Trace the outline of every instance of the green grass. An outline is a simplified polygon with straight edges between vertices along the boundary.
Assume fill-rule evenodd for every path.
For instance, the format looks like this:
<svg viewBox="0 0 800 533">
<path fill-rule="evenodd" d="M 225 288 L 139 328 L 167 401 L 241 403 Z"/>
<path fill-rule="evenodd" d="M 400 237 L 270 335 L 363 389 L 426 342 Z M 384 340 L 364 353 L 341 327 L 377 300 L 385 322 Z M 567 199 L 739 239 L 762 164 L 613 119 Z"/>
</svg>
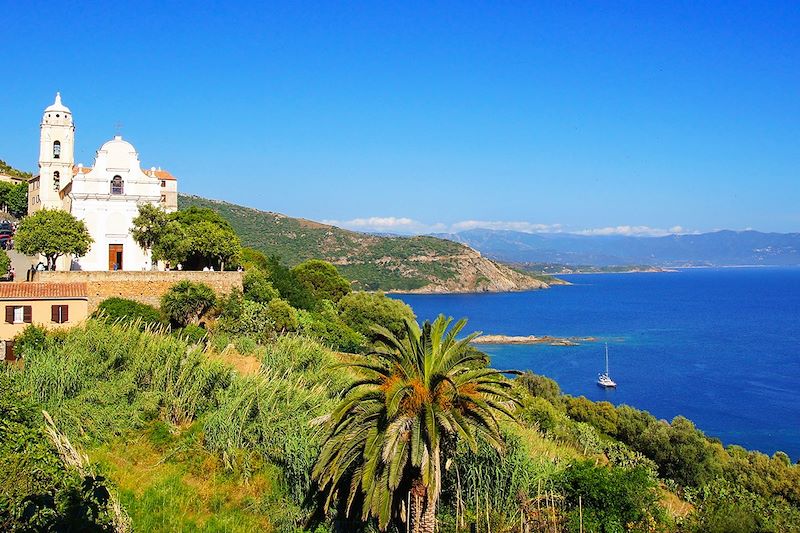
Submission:
<svg viewBox="0 0 800 533">
<path fill-rule="evenodd" d="M 103 471 L 117 486 L 121 502 L 131 518 L 134 530 L 142 532 L 180 531 L 237 532 L 274 531 L 274 523 L 265 511 L 265 502 L 275 498 L 273 482 L 279 475 L 276 467 L 267 464 L 247 480 L 226 471 L 220 460 L 202 447 L 197 439 L 192 439 L 192 432 L 176 436 L 167 432 L 167 439 L 160 432 L 154 440 L 151 427 L 151 434 L 145 433 L 137 437 L 116 440 L 90 451 L 90 457 L 100 465 Z"/>
</svg>

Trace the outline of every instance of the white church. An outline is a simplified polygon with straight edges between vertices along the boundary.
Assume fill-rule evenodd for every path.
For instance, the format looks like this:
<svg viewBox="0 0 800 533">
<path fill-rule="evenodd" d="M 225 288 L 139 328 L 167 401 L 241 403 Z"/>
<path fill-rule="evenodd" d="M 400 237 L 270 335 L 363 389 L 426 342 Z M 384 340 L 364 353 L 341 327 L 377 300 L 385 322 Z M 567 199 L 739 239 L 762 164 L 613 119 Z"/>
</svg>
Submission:
<svg viewBox="0 0 800 533">
<path fill-rule="evenodd" d="M 138 205 L 146 203 L 160 206 L 169 212 L 177 211 L 177 180 L 168 172 L 154 167 L 148 170 L 142 170 L 137 152 L 130 143 L 117 136 L 102 145 L 98 151 L 93 167 L 85 167 L 74 163 L 74 127 L 72 113 L 61 101 L 60 93 L 56 93 L 55 103 L 45 109 L 41 125 L 39 167 L 39 174 L 29 182 L 29 214 L 45 208 L 66 210 L 85 222 L 94 241 L 88 253 L 84 257 L 60 258 L 56 269 L 93 271 L 108 270 L 139 270 L 151 268 L 148 253 L 137 245 L 130 232 L 133 218 L 138 215 Z"/>
</svg>

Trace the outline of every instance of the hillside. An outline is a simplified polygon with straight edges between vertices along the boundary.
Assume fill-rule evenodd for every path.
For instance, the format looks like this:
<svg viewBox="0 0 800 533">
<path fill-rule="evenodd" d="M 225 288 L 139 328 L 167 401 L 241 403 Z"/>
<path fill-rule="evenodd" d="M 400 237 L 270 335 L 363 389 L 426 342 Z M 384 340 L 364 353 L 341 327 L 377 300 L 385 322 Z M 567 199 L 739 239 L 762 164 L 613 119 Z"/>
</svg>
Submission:
<svg viewBox="0 0 800 533">
<path fill-rule="evenodd" d="M 0 175 L 6 175 L 21 179 L 28 180 L 32 177 L 32 173 L 22 171 L 15 168 L 9 165 L 4 161 L 0 159 Z"/>
<path fill-rule="evenodd" d="M 282 335 L 260 344 L 214 330 L 204 347 L 164 331 L 142 330 L 131 316 L 111 323 L 92 319 L 57 335 L 34 329 L 18 346 L 26 364 L 10 366 L 0 377 L 0 531 L 190 531 L 331 533 L 343 531 L 376 531 L 377 520 L 364 520 L 359 502 L 347 517 L 343 505 L 324 512 L 312 474 L 329 438 L 317 426 L 353 392 L 352 381 L 371 374 L 343 364 L 373 362 L 376 354 L 362 357 L 339 353 L 302 334 Z M 437 531 L 452 533 L 468 531 L 577 533 L 581 531 L 680 532 L 800 532 L 800 467 L 781 451 L 771 457 L 734 446 L 724 448 L 680 415 L 668 422 L 633 408 L 563 395 L 556 382 L 527 372 L 506 385 L 517 401 L 496 428 L 504 449 L 498 455 L 482 431 L 473 449 L 466 445 L 467 433 L 441 432 L 461 444 L 442 447 L 441 495 L 436 515 Z M 468 360 L 474 377 L 474 364 L 489 370 L 488 359 Z M 406 531 L 398 517 L 387 531 Z M 386 446 L 402 462 L 404 453 Z M 374 394 L 389 395 L 381 384 Z M 442 403 L 439 410 L 454 409 L 451 403 Z M 343 502 L 347 492 L 333 496 Z"/>
<path fill-rule="evenodd" d="M 430 236 L 408 237 L 379 236 L 349 231 L 315 222 L 191 195 L 179 195 L 179 209 L 195 206 L 214 209 L 230 222 L 245 246 L 254 248 L 268 255 L 276 255 L 289 265 L 294 265 L 307 259 L 320 258 L 335 264 L 345 276 L 352 280 L 357 288 L 373 290 L 441 293 L 446 292 L 482 292 L 528 290 L 545 288 L 558 281 L 551 278 L 529 275 L 483 257 L 480 253 L 462 244 Z"/>
<path fill-rule="evenodd" d="M 517 263 L 553 263 L 575 265 L 609 266 L 614 265 L 652 265 L 666 267 L 695 266 L 735 266 L 750 265 L 773 266 L 789 266 L 800 265 L 800 233 L 766 233 L 754 231 L 720 231 L 698 234 L 669 235 L 660 237 L 585 235 L 563 233 L 545 234 L 534 234 L 521 232 L 477 229 L 452 234 L 436 235 L 465 244 L 496 260 Z"/>
</svg>

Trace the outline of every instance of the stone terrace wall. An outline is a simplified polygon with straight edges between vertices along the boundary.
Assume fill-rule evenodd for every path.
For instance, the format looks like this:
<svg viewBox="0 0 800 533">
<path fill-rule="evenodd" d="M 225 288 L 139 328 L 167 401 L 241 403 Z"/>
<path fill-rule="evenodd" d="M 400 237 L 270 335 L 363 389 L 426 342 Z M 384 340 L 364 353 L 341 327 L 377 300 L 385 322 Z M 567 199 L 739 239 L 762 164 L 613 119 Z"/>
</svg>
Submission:
<svg viewBox="0 0 800 533">
<path fill-rule="evenodd" d="M 112 297 L 122 297 L 158 307 L 162 296 L 171 286 L 180 281 L 185 280 L 204 283 L 210 286 L 218 295 L 229 292 L 234 288 L 242 289 L 243 272 L 172 271 L 168 272 L 157 271 L 45 271 L 36 273 L 33 281 L 50 282 L 86 282 L 88 286 L 89 313 L 93 312 L 104 299 Z"/>
</svg>

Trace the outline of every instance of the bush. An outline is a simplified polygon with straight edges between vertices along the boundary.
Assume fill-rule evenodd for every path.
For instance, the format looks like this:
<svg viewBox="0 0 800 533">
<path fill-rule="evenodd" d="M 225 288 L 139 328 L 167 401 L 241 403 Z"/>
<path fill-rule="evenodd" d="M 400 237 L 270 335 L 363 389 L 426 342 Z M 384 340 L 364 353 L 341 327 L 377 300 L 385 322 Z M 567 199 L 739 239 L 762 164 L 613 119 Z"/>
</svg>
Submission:
<svg viewBox="0 0 800 533">
<path fill-rule="evenodd" d="M 162 310 L 169 319 L 179 327 L 183 327 L 190 323 L 198 321 L 216 302 L 216 296 L 214 292 L 208 285 L 201 283 L 195 283 L 185 280 L 179 282 L 172 287 L 162 296 L 161 305 Z"/>
<path fill-rule="evenodd" d="M 296 279 L 309 290 L 313 297 L 316 301 L 325 300 L 329 300 L 336 303 L 351 291 L 350 282 L 338 272 L 335 266 L 325 261 L 316 259 L 311 259 L 299 264 L 291 270 Z"/>
<path fill-rule="evenodd" d="M 204 343 L 208 333 L 207 330 L 194 324 L 189 324 L 176 332 L 178 337 L 190 344 L 199 344 Z"/>
<path fill-rule="evenodd" d="M 277 290 L 282 298 L 288 301 L 294 308 L 299 309 L 311 310 L 315 308 L 317 304 L 315 297 L 311 290 L 300 280 L 294 271 L 288 268 L 280 262 L 279 258 L 272 256 L 268 259 L 268 266 L 269 280 Z"/>
<path fill-rule="evenodd" d="M 400 340 L 406 336 L 405 325 L 406 319 L 413 322 L 416 318 L 411 307 L 399 300 L 392 299 L 381 293 L 369 293 L 360 291 L 348 294 L 339 301 L 339 310 L 341 319 L 344 323 L 355 331 L 365 336 L 373 343 L 378 337 L 371 328 L 375 325 L 384 326 Z"/>
<path fill-rule="evenodd" d="M 274 331 L 282 333 L 296 331 L 298 327 L 298 317 L 297 312 L 287 301 L 277 298 L 269 302 L 266 310 L 266 314 Z"/>
<path fill-rule="evenodd" d="M 11 266 L 11 261 L 8 255 L 4 249 L 0 249 L 0 276 L 4 276 L 9 270 Z"/>
<path fill-rule="evenodd" d="M 658 499 L 657 484 L 646 469 L 641 467 L 628 469 L 596 466 L 593 461 L 580 461 L 569 466 L 560 477 L 559 484 L 568 505 L 573 510 L 570 514 L 570 522 L 577 522 L 579 496 L 582 501 L 584 524 L 597 524 L 596 528 L 590 527 L 586 529 L 601 532 L 648 529 L 647 525 L 653 521 L 654 517 L 661 517 L 661 512 L 657 505 Z"/>
<path fill-rule="evenodd" d="M 102 318 L 109 321 L 119 321 L 129 323 L 137 323 L 142 330 L 148 327 L 156 327 L 164 324 L 164 318 L 160 311 L 152 306 L 131 300 L 117 297 L 112 297 L 101 302 L 93 316 Z"/>
<path fill-rule="evenodd" d="M 266 274 L 260 270 L 250 270 L 245 273 L 243 279 L 244 297 L 249 300 L 261 303 L 267 303 L 280 296 L 277 290 L 276 290 Z"/>
<path fill-rule="evenodd" d="M 230 293 L 222 295 L 218 300 L 214 310 L 216 316 L 225 318 L 228 317 L 234 319 L 238 318 L 242 312 L 242 307 L 244 299 L 242 292 L 238 288 L 234 288 Z"/>
<path fill-rule="evenodd" d="M 274 325 L 269 315 L 268 309 L 268 304 L 261 303 L 248 300 L 244 300 L 241 304 L 240 311 L 237 316 L 225 316 L 221 318 L 217 324 L 218 331 L 232 335 L 241 336 L 250 336 L 263 341 L 268 339 L 274 330 Z"/>
<path fill-rule="evenodd" d="M 599 402 L 593 402 L 582 396 L 576 398 L 567 396 L 563 398 L 566 401 L 567 413 L 570 417 L 580 422 L 585 422 L 590 424 L 599 430 L 609 435 L 615 435 L 617 431 L 618 414 L 614 407 L 611 403 L 603 401 Z"/>
<path fill-rule="evenodd" d="M 17 357 L 24 358 L 26 354 L 36 351 L 44 349 L 47 343 L 47 332 L 41 327 L 30 324 L 19 334 L 14 339 L 14 346 Z"/>
<path fill-rule="evenodd" d="M 529 371 L 516 378 L 515 382 L 532 395 L 543 398 L 551 402 L 555 401 L 560 397 L 561 393 L 559 385 L 553 380 L 544 376 L 538 375 Z"/>
<path fill-rule="evenodd" d="M 558 412 L 549 401 L 543 398 L 534 396 L 524 402 L 524 406 L 521 415 L 524 420 L 535 425 L 542 433 L 552 433 L 556 428 L 560 418 L 564 418 L 564 415 Z"/>
<path fill-rule="evenodd" d="M 339 320 L 321 313 L 316 313 L 301 311 L 298 316 L 299 331 L 312 338 L 316 339 L 332 349 L 350 353 L 361 353 L 369 341 L 362 335 L 355 331 Z"/>
</svg>

